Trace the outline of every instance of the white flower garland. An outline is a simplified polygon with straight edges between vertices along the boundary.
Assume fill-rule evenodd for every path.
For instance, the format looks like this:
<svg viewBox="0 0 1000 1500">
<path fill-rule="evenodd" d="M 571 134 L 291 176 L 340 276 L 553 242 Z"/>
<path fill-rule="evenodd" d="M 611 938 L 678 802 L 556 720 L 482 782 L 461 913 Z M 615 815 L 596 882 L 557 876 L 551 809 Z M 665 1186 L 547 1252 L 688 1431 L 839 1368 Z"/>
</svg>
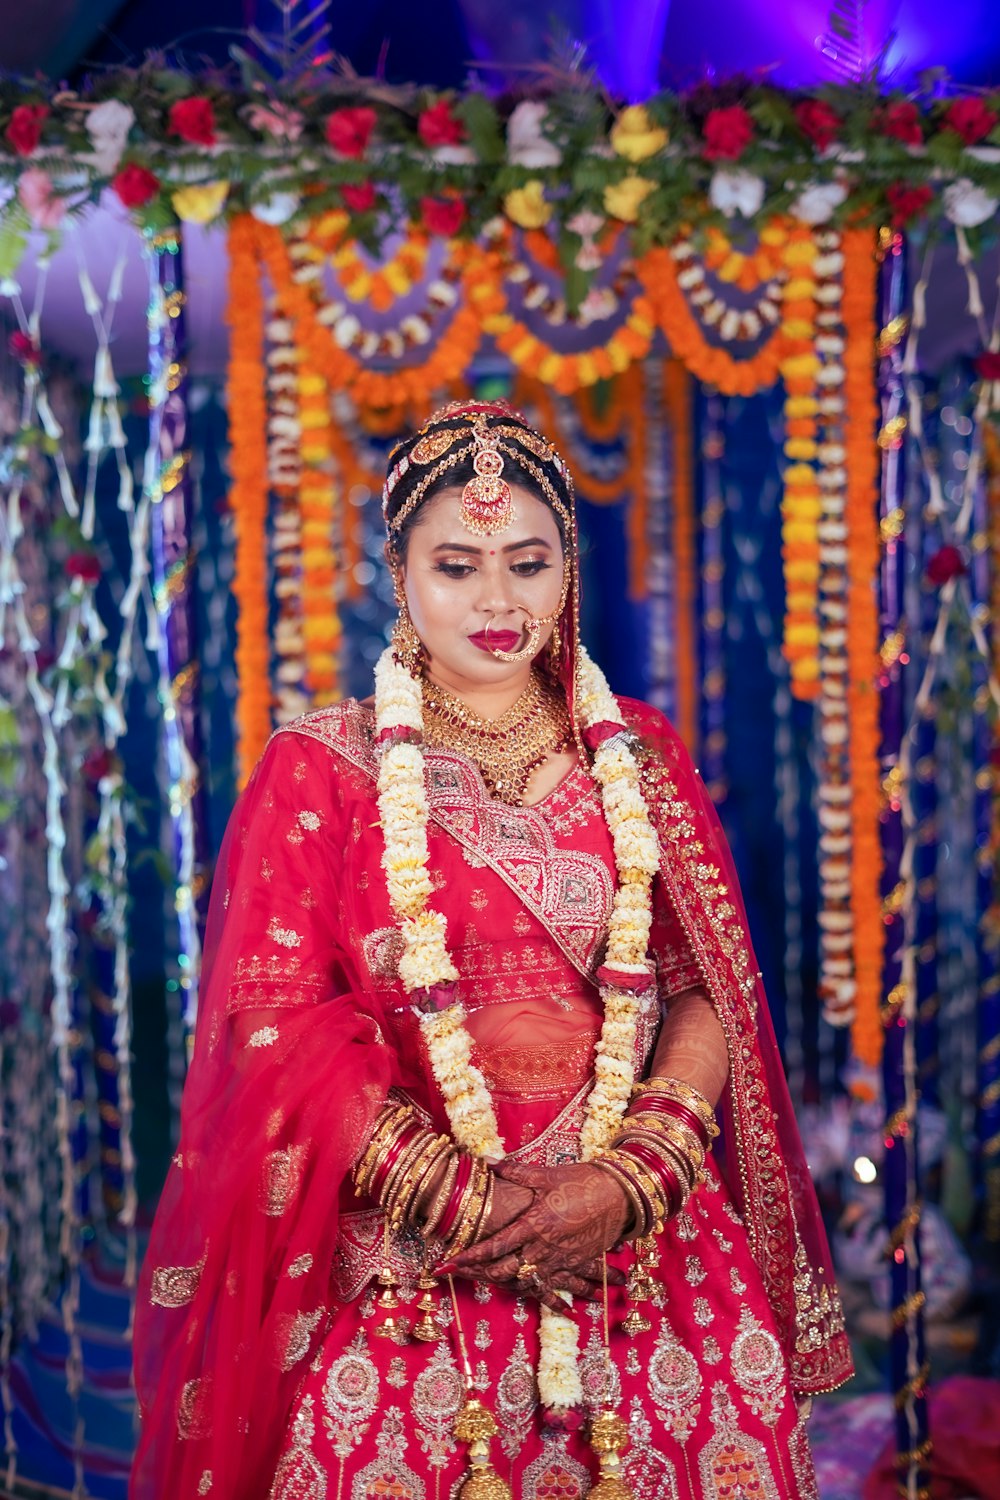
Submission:
<svg viewBox="0 0 1000 1500">
<path fill-rule="evenodd" d="M 614 975 L 635 976 L 637 989 L 624 989 L 612 981 L 603 985 L 604 1021 L 596 1049 L 594 1086 L 588 1098 L 580 1140 L 582 1160 L 589 1160 L 609 1143 L 628 1105 L 635 1076 L 635 1048 L 642 984 L 651 972 L 647 954 L 652 914 L 650 889 L 660 853 L 642 793 L 634 753 L 623 738 L 613 734 L 596 749 L 592 770 L 601 787 L 604 811 L 614 846 L 618 883 L 609 925 L 605 967 Z M 378 803 L 385 844 L 382 860 L 390 902 L 404 941 L 398 972 L 406 992 L 431 991 L 452 985 L 459 976 L 447 949 L 445 916 L 426 907 L 431 890 L 427 836 L 428 809 L 420 735 L 423 725 L 421 685 L 386 649 L 375 668 L 376 737 L 383 747 L 378 782 Z M 471 1061 L 471 1042 L 462 1005 L 454 1003 L 420 1013 L 421 1028 L 456 1143 L 476 1156 L 499 1159 L 506 1154 L 486 1080 Z M 563 1410 L 579 1404 L 584 1396 L 578 1367 L 577 1328 L 572 1319 L 542 1308 L 538 1385 L 544 1406 Z M 603 673 L 581 648 L 578 665 L 579 716 L 585 728 L 604 723 L 626 726 Z"/>
</svg>

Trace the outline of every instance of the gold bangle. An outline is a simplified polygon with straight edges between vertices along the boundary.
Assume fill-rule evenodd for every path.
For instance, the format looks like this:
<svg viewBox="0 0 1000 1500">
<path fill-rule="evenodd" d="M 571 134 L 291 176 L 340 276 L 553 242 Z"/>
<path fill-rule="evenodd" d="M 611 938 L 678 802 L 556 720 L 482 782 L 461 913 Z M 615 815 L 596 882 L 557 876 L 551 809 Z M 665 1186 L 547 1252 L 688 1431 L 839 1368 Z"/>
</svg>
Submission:
<svg viewBox="0 0 1000 1500">
<path fill-rule="evenodd" d="M 448 1137 L 428 1135 L 422 1143 L 418 1142 L 416 1154 L 411 1154 L 406 1165 L 401 1170 L 383 1198 L 383 1207 L 390 1211 L 392 1223 L 398 1225 L 409 1219 L 419 1182 L 423 1180 L 431 1166 L 437 1161 L 448 1143 Z"/>
<path fill-rule="evenodd" d="M 410 1105 L 386 1106 L 374 1127 L 368 1144 L 354 1172 L 355 1187 L 359 1195 L 367 1192 L 379 1160 L 391 1147 L 393 1143 L 417 1117 L 416 1112 Z"/>
<path fill-rule="evenodd" d="M 468 1247 L 477 1229 L 489 1182 L 489 1168 L 477 1159 L 473 1163 L 470 1179 L 458 1211 L 457 1228 L 453 1234 L 448 1246 L 449 1257 L 454 1258 Z"/>
<path fill-rule="evenodd" d="M 633 1099 L 647 1093 L 674 1100 L 695 1112 L 703 1122 L 711 1136 L 719 1134 L 714 1109 L 706 1097 L 691 1085 L 681 1080 L 671 1077 L 659 1077 L 655 1076 L 634 1086 L 632 1093 Z"/>
<path fill-rule="evenodd" d="M 698 1181 L 704 1154 L 699 1150 L 696 1160 L 678 1141 L 638 1130 L 632 1130 L 616 1138 L 615 1147 L 625 1144 L 630 1138 L 640 1141 L 649 1149 L 654 1151 L 673 1170 L 681 1174 L 680 1180 L 682 1188 L 686 1179 L 688 1195 Z"/>
<path fill-rule="evenodd" d="M 450 1158 L 439 1188 L 427 1212 L 422 1230 L 423 1237 L 427 1239 L 431 1237 L 444 1214 L 452 1192 L 458 1171 L 460 1152 L 456 1149 L 452 1149 Z"/>
<path fill-rule="evenodd" d="M 393 1166 L 380 1192 L 380 1205 L 384 1208 L 398 1203 L 411 1173 L 423 1159 L 424 1155 L 435 1141 L 429 1132 L 422 1132 L 402 1153 L 399 1160 Z"/>
</svg>

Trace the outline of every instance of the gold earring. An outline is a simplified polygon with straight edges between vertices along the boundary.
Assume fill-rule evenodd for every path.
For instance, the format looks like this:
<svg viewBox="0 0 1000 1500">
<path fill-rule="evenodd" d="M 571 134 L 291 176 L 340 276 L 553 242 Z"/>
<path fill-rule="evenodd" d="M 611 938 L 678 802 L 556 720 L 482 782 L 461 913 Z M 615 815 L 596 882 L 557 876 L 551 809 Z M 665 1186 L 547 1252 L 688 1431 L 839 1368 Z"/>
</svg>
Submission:
<svg viewBox="0 0 1000 1500">
<path fill-rule="evenodd" d="M 410 617 L 405 601 L 403 601 L 391 634 L 391 642 L 393 653 L 397 661 L 412 675 L 419 676 L 423 658 L 423 645 Z"/>
</svg>

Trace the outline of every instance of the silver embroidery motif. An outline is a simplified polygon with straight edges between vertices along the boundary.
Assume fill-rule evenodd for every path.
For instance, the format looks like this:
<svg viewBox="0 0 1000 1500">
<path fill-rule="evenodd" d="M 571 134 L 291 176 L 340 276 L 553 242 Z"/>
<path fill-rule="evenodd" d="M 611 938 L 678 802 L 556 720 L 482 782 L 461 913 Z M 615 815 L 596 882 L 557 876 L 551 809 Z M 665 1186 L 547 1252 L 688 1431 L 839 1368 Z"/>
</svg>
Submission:
<svg viewBox="0 0 1000 1500">
<path fill-rule="evenodd" d="M 519 1333 L 507 1364 L 498 1381 L 496 1411 L 500 1424 L 500 1443 L 505 1454 L 512 1461 L 517 1457 L 525 1441 L 537 1403 L 537 1395 L 534 1372 L 528 1358 L 523 1334 Z"/>
<path fill-rule="evenodd" d="M 360 1445 L 377 1410 L 379 1395 L 379 1373 L 360 1335 L 353 1346 L 335 1360 L 328 1371 L 323 1387 L 324 1427 L 336 1454 L 342 1459 L 348 1457 L 354 1447 Z"/>
<path fill-rule="evenodd" d="M 313 1407 L 314 1397 L 305 1396 L 293 1420 L 291 1445 L 282 1456 L 275 1472 L 268 1500 L 325 1500 L 327 1485 L 325 1471 L 311 1451 L 315 1430 Z"/>
<path fill-rule="evenodd" d="M 302 942 L 302 936 L 292 929 L 282 926 L 277 916 L 272 917 L 267 929 L 267 934 L 270 938 L 281 946 L 288 948 L 298 948 Z"/>
<path fill-rule="evenodd" d="M 417 1436 L 431 1468 L 444 1469 L 457 1446 L 452 1427 L 464 1400 L 464 1383 L 451 1352 L 443 1342 L 434 1347 L 426 1367 L 415 1380 L 411 1405 L 417 1425 Z"/>
<path fill-rule="evenodd" d="M 658 1335 L 654 1352 L 650 1359 L 648 1373 L 650 1392 L 659 1417 L 677 1442 L 685 1443 L 695 1426 L 700 1409 L 701 1377 L 696 1359 L 679 1341 L 668 1320 L 664 1318 Z"/>
<path fill-rule="evenodd" d="M 377 1457 L 356 1475 L 351 1486 L 351 1500 L 368 1500 L 375 1495 L 406 1496 L 406 1500 L 425 1500 L 425 1487 L 419 1476 L 405 1464 L 406 1441 L 403 1414 L 400 1408 L 393 1406 L 387 1409 L 376 1442 Z"/>
<path fill-rule="evenodd" d="M 279 1032 L 277 1028 L 269 1025 L 258 1029 L 251 1033 L 247 1042 L 247 1046 L 254 1049 L 266 1047 L 274 1044 L 279 1038 Z"/>
</svg>

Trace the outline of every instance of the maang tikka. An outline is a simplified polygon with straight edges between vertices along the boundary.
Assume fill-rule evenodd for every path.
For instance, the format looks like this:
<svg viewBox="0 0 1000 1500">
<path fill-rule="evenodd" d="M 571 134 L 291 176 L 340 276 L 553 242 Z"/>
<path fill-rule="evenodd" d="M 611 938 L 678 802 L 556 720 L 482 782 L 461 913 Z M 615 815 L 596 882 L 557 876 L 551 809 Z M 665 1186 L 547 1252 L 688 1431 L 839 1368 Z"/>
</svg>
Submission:
<svg viewBox="0 0 1000 1500">
<path fill-rule="evenodd" d="M 507 529 L 515 519 L 513 500 L 510 487 L 502 477 L 504 460 L 499 448 L 499 436 L 491 431 L 484 418 L 480 417 L 473 426 L 473 438 L 476 448 L 473 460 L 474 476 L 464 486 L 461 507 L 461 518 L 468 531 L 476 535 L 487 537 Z"/>
</svg>

